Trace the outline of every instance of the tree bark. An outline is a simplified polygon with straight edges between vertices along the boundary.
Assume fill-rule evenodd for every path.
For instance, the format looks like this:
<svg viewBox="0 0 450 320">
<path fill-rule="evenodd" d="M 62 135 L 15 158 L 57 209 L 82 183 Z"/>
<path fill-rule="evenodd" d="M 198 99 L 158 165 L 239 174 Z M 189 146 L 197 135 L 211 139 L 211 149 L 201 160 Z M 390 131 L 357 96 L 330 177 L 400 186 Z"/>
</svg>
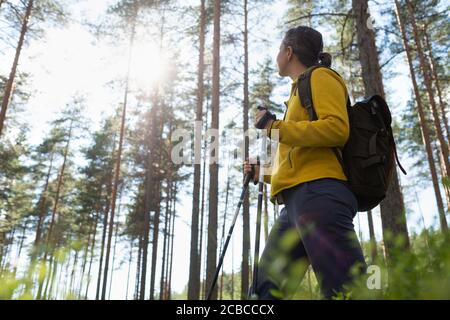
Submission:
<svg viewBox="0 0 450 320">
<path fill-rule="evenodd" d="M 209 171 L 210 169 L 209 207 L 208 226 L 207 260 L 206 283 L 207 291 L 211 287 L 216 267 L 217 247 L 217 234 L 218 186 L 218 177 L 219 167 L 217 161 L 213 160 L 219 156 L 219 153 L 218 142 L 216 150 L 211 150 L 212 162 L 210 158 Z M 212 104 L 211 125 L 211 129 L 215 130 L 219 130 L 220 92 L 220 30 L 221 0 L 214 0 L 214 25 L 213 48 L 213 71 L 212 94 Z M 216 300 L 217 298 L 217 285 L 211 294 L 211 299 Z M 218 139 L 217 135 L 214 139 Z"/>
<path fill-rule="evenodd" d="M 97 282 L 96 295 L 96 300 L 99 300 L 101 291 L 100 286 L 101 286 L 103 265 L 104 249 L 105 249 L 106 237 L 108 225 L 108 217 L 110 209 L 110 206 L 109 195 L 111 191 L 112 187 L 112 171 L 109 176 L 109 179 L 107 183 L 106 196 L 105 194 L 106 199 L 106 203 L 104 207 L 104 214 L 103 221 L 102 236 L 100 256 L 100 257 Z"/>
<path fill-rule="evenodd" d="M 22 22 L 21 32 L 16 50 L 14 59 L 13 63 L 5 89 L 2 100 L 2 104 L 0 112 L 0 136 L 1 136 L 8 106 L 11 99 L 13 86 L 16 74 L 19 61 L 20 54 L 23 46 L 26 33 L 27 33 L 29 20 L 30 18 L 33 6 L 34 0 L 29 0 L 26 9 L 24 18 Z"/>
<path fill-rule="evenodd" d="M 367 213 L 368 218 L 368 222 L 370 239 L 370 247 L 371 261 L 373 262 L 376 260 L 377 256 L 377 248 L 376 239 L 375 235 L 373 221 L 372 212 L 370 209 Z"/>
<path fill-rule="evenodd" d="M 368 0 L 352 0 L 352 6 L 355 16 L 355 22 L 357 34 L 357 41 L 359 49 L 359 59 L 361 64 L 364 87 L 366 96 L 370 96 L 376 94 L 385 97 L 384 89 L 380 70 L 379 59 L 375 41 L 375 35 L 373 31 L 367 27 L 367 22 L 369 18 L 368 11 Z M 409 248 L 409 242 L 405 211 L 402 192 L 399 183 L 396 166 L 394 166 L 392 177 L 387 191 L 386 198 L 381 202 L 380 209 L 383 231 L 383 235 L 388 261 L 392 256 L 396 244 L 391 239 L 394 235 L 402 238 L 405 249 Z"/>
<path fill-rule="evenodd" d="M 117 219 L 115 227 L 114 243 L 113 248 L 113 255 L 111 267 L 111 272 L 109 286 L 108 296 L 108 300 L 110 299 L 111 291 L 111 289 L 113 282 L 114 267 L 116 255 L 116 249 L 118 237 L 119 229 L 119 222 L 121 207 L 121 199 L 122 191 L 120 191 L 119 200 Z"/>
<path fill-rule="evenodd" d="M 156 270 L 158 247 L 159 234 L 160 214 L 160 179 L 158 178 L 153 182 L 154 186 L 154 210 L 155 214 L 153 220 L 153 228 L 152 251 L 151 274 L 150 281 L 150 300 L 154 299 L 155 284 L 156 274 Z M 156 149 L 159 150 L 160 146 L 156 146 L 154 150 Z M 160 137 L 160 131 L 158 131 L 157 137 Z"/>
<path fill-rule="evenodd" d="M 248 115 L 249 111 L 249 78 L 248 43 L 248 1 L 244 0 L 244 30 L 243 34 L 244 38 L 244 65 L 243 110 L 244 149 L 244 156 L 246 160 L 249 156 L 249 139 L 247 135 L 249 123 Z M 246 300 L 249 286 L 249 274 L 250 268 L 249 264 L 250 248 L 250 215 L 249 211 L 250 205 L 248 191 L 245 195 L 243 205 L 243 234 L 242 255 L 241 278 L 241 298 Z"/>
<path fill-rule="evenodd" d="M 46 196 L 48 188 L 51 171 L 52 170 L 54 153 L 52 152 L 50 156 L 50 162 L 46 177 L 46 181 L 42 193 L 41 198 L 39 202 L 39 213 L 34 244 L 36 250 L 38 245 L 41 237 L 42 228 L 45 212 Z"/>
<path fill-rule="evenodd" d="M 269 226 L 268 228 L 269 223 L 268 206 L 268 201 L 267 186 L 268 185 L 264 184 L 263 194 L 264 208 L 264 238 L 266 242 L 269 235 Z"/>
<path fill-rule="evenodd" d="M 168 232 L 169 234 L 168 227 L 168 223 L 170 218 L 169 215 L 170 209 L 169 205 L 170 201 L 170 195 L 171 181 L 167 182 L 166 205 L 165 212 L 166 212 L 164 221 L 163 238 L 163 245 L 162 264 L 161 271 L 160 286 L 159 299 L 162 300 L 164 299 L 165 286 L 166 282 L 167 279 L 165 278 L 166 272 L 167 259 L 166 258 L 168 249 L 167 251 Z"/>
<path fill-rule="evenodd" d="M 128 59 L 126 80 L 122 113 L 121 120 L 119 143 L 115 165 L 113 185 L 111 197 L 111 213 L 109 221 L 109 228 L 108 239 L 106 249 L 105 265 L 104 270 L 102 293 L 102 300 L 105 300 L 106 294 L 106 289 L 108 277 L 108 273 L 109 261 L 112 237 L 114 226 L 114 219 L 116 204 L 116 200 L 119 181 L 124 136 L 125 132 L 126 112 L 129 88 L 129 82 L 132 53 L 132 49 L 134 42 L 136 22 L 137 12 L 137 8 L 134 8 L 131 29 L 129 47 L 129 54 Z"/>
<path fill-rule="evenodd" d="M 151 127 L 151 136 L 149 137 L 150 143 L 147 172 L 148 176 L 147 183 L 147 190 L 152 191 L 146 195 L 151 196 L 145 200 L 146 209 L 145 213 L 154 210 L 153 225 L 152 254 L 150 282 L 150 300 L 154 299 L 156 272 L 156 268 L 158 252 L 159 229 L 160 217 L 161 182 L 161 176 L 158 169 L 161 165 L 162 158 L 161 153 L 161 136 L 163 132 L 164 124 L 164 112 L 163 114 L 159 93 L 159 88 L 157 84 L 153 96 L 153 124 Z M 164 34 L 165 16 L 165 8 L 163 8 L 160 29 L 160 46 L 159 51 L 162 52 L 162 46 Z M 154 161 L 159 166 L 154 168 Z"/>
<path fill-rule="evenodd" d="M 205 205 L 205 192 L 206 180 L 205 182 L 206 174 L 206 156 L 207 142 L 205 138 L 204 145 L 204 151 L 202 175 L 201 206 L 200 218 L 199 241 L 199 246 L 198 253 L 199 251 L 198 262 L 197 260 L 198 265 L 199 275 L 201 275 L 201 264 L 203 252 L 203 239 L 204 227 Z M 202 299 L 204 299 L 205 293 L 204 287 L 205 281 L 201 282 L 200 280 L 200 284 L 203 283 L 203 285 L 200 291 L 202 294 Z M 205 124 L 205 131 L 207 130 L 208 122 L 206 119 Z M 208 108 L 207 106 L 205 118 L 207 119 L 208 115 Z"/>
<path fill-rule="evenodd" d="M 95 241 L 97 232 L 98 221 L 99 217 L 99 213 L 97 212 L 96 211 L 94 223 L 93 230 L 92 242 L 90 246 L 90 257 L 88 270 L 88 274 L 85 292 L 84 299 L 87 299 L 88 293 L 91 277 L 91 272 L 92 264 L 94 256 Z M 80 295 L 82 286 L 82 282 L 80 285 Z M 83 281 L 83 277 L 82 276 L 82 281 Z"/>
<path fill-rule="evenodd" d="M 43 261 L 45 262 L 47 257 L 48 252 L 54 226 L 56 217 L 56 214 L 60 198 L 60 195 L 63 182 L 66 165 L 69 150 L 69 146 L 72 134 L 73 119 L 71 119 L 67 140 L 63 157 L 63 161 L 59 175 L 58 179 L 57 186 L 54 203 L 52 213 L 51 219 L 47 236 L 46 241 L 44 257 Z"/>
<path fill-rule="evenodd" d="M 141 278 L 140 273 L 141 275 L 142 249 L 143 243 L 142 234 L 139 235 L 138 248 L 138 256 L 136 270 L 135 290 L 134 299 L 136 300 L 140 298 L 140 280 Z"/>
<path fill-rule="evenodd" d="M 399 1 L 395 0 L 397 19 L 402 36 L 403 42 L 405 49 L 409 67 L 418 110 L 419 122 L 421 129 L 423 142 L 425 146 L 431 176 L 440 219 L 441 228 L 444 233 L 448 233 L 448 228 L 446 220 L 444 206 L 440 190 L 435 164 L 431 143 L 430 132 L 428 126 L 425 112 L 423 107 L 419 89 L 417 82 L 411 54 L 411 49 L 409 45 L 405 29 L 405 25 L 401 13 L 401 7 Z"/>
<path fill-rule="evenodd" d="M 193 194 L 191 230 L 190 264 L 189 274 L 188 293 L 188 300 L 198 300 L 200 292 L 200 265 L 198 261 L 200 254 L 198 250 L 199 246 L 198 242 L 199 234 L 199 211 L 200 195 L 201 159 L 201 139 L 202 135 L 201 126 L 195 131 L 195 150 Z M 197 90 L 196 121 L 202 121 L 203 113 L 204 79 L 204 61 L 205 39 L 206 17 L 205 0 L 201 0 L 200 13 L 199 38 L 199 56 Z"/>
<path fill-rule="evenodd" d="M 445 166 L 446 171 L 444 175 L 446 178 L 450 173 L 450 168 L 449 153 L 448 144 L 443 134 L 436 105 L 433 88 L 432 87 L 432 81 L 430 76 L 429 67 L 426 60 L 419 35 L 418 29 L 417 27 L 412 4 L 409 0 L 406 0 L 407 12 L 410 19 L 415 43 L 418 56 L 419 56 L 420 65 L 422 72 L 426 89 L 428 96 L 430 104 L 430 109 L 433 116 L 433 121 L 440 146 L 440 150 Z"/>
<path fill-rule="evenodd" d="M 173 262 L 174 242 L 175 222 L 176 215 L 177 189 L 177 184 L 175 181 L 174 191 L 174 195 L 172 209 L 173 207 L 172 218 L 171 235 L 170 256 L 169 268 L 168 287 L 168 295 L 167 299 L 171 301 L 171 288 L 172 280 Z"/>
<path fill-rule="evenodd" d="M 130 279 L 130 274 L 132 261 L 133 247 L 133 239 L 131 239 L 130 244 L 130 253 L 128 263 L 127 283 L 126 286 L 126 295 L 125 300 L 128 300 L 128 295 Z"/>
<path fill-rule="evenodd" d="M 221 239 L 220 248 L 219 252 L 222 253 L 224 245 L 225 237 L 226 218 L 228 210 L 229 193 L 230 189 L 230 161 L 228 165 L 227 183 L 226 186 L 225 205 L 223 218 L 222 229 Z M 223 300 L 223 283 L 224 273 L 224 269 L 223 267 L 221 271 L 220 286 L 220 293 L 219 300 Z"/>
<path fill-rule="evenodd" d="M 432 80 L 434 81 L 438 96 L 439 103 L 440 107 L 440 111 L 442 119 L 446 133 L 447 139 L 448 140 L 450 136 L 450 131 L 448 122 L 447 115 L 446 105 L 442 96 L 442 92 L 437 70 L 438 65 L 435 58 L 434 58 L 432 46 L 429 37 L 427 27 L 423 31 L 424 33 L 425 43 L 427 47 L 429 59 L 430 59 L 432 74 Z"/>
</svg>

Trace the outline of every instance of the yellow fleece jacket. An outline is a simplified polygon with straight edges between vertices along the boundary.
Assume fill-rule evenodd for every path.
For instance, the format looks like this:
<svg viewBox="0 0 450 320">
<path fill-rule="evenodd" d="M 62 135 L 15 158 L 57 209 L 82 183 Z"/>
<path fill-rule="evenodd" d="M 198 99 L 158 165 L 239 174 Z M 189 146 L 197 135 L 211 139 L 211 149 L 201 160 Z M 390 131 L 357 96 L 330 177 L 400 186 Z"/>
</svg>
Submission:
<svg viewBox="0 0 450 320">
<path fill-rule="evenodd" d="M 268 136 L 273 139 L 276 135 L 273 130 L 278 129 L 279 141 L 271 170 L 265 169 L 264 181 L 271 184 L 271 201 L 281 203 L 282 199 L 278 195 L 282 190 L 287 189 L 304 182 L 325 178 L 334 178 L 346 181 L 347 179 L 338 160 L 333 152 L 332 147 L 343 147 L 349 138 L 349 125 L 346 107 L 347 92 L 344 80 L 332 71 L 325 68 L 319 68 L 313 71 L 311 78 L 311 87 L 314 106 L 318 120 L 309 122 L 309 116 L 307 111 L 301 104 L 296 88 L 297 80 L 292 81 L 290 99 L 284 103 L 287 107 L 283 120 L 276 120 L 268 130 Z"/>
</svg>

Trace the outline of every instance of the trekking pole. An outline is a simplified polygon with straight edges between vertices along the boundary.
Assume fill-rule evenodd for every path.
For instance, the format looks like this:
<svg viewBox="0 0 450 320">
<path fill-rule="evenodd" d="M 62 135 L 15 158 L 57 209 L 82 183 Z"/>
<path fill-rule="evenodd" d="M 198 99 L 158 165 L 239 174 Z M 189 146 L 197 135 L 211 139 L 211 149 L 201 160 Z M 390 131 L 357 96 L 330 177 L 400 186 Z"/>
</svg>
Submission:
<svg viewBox="0 0 450 320">
<path fill-rule="evenodd" d="M 264 179 L 264 171 L 266 148 L 266 137 L 263 133 L 261 136 L 261 151 L 259 169 L 259 177 L 258 181 L 259 186 L 257 208 L 257 215 L 255 237 L 254 264 L 253 271 L 253 277 L 251 289 L 249 296 L 250 298 L 256 291 L 257 280 L 258 274 L 259 260 L 260 238 L 261 228 L 262 206 L 263 201 Z M 259 110 L 261 107 L 258 107 Z"/>
<path fill-rule="evenodd" d="M 210 300 L 217 281 L 220 270 L 222 266 L 224 258 L 231 236 L 239 214 L 240 208 L 242 205 L 250 181 L 254 174 L 254 168 L 252 165 L 252 172 L 245 175 L 244 184 L 241 193 L 233 219 L 231 226 L 228 233 L 227 238 L 220 257 L 218 265 L 216 269 L 214 277 L 206 299 L 206 300 Z"/>
</svg>

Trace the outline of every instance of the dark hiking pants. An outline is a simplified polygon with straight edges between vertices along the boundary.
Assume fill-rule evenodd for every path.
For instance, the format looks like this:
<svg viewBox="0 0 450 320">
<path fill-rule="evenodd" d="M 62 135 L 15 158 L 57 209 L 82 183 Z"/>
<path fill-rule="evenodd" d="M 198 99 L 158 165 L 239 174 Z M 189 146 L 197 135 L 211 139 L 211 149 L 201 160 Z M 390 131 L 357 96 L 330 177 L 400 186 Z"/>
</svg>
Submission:
<svg viewBox="0 0 450 320">
<path fill-rule="evenodd" d="M 362 251 L 354 230 L 353 219 L 357 211 L 357 200 L 345 182 L 330 178 L 326 178 L 300 184 L 287 190 L 282 191 L 283 200 L 285 205 L 271 231 L 260 260 L 255 292 L 259 299 L 271 299 L 288 298 L 286 294 L 291 295 L 304 276 L 308 265 L 312 266 L 320 285 L 322 293 L 326 299 L 331 299 L 335 293 L 343 291 L 343 285 L 351 281 L 352 277 L 351 269 L 357 268 L 359 272 L 364 272 L 366 267 Z"/>
</svg>

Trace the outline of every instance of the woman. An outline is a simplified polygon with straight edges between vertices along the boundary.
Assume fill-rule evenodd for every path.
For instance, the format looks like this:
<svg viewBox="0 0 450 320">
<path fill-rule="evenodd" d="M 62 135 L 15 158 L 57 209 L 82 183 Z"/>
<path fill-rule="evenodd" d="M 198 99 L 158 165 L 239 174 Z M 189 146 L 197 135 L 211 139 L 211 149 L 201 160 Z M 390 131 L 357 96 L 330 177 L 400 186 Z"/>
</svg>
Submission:
<svg viewBox="0 0 450 320">
<path fill-rule="evenodd" d="M 344 146 L 349 136 L 349 125 L 346 107 L 347 91 L 344 81 L 334 72 L 326 68 L 315 69 L 311 77 L 311 90 L 318 121 L 309 121 L 308 113 L 301 103 L 296 90 L 297 78 L 311 66 L 316 65 L 331 66 L 331 55 L 322 52 L 323 47 L 322 36 L 318 31 L 308 27 L 302 26 L 288 30 L 282 42 L 277 57 L 279 75 L 283 77 L 289 76 L 292 80 L 290 99 L 286 103 L 287 109 L 283 120 L 278 120 L 266 110 L 259 111 L 256 116 L 255 127 L 262 129 L 266 129 L 269 137 L 278 129 L 279 142 L 271 175 L 265 175 L 264 180 L 271 185 L 271 200 L 284 205 L 270 235 L 260 260 L 260 267 L 256 282 L 256 294 L 259 299 L 272 299 L 287 298 L 304 276 L 306 268 L 295 268 L 303 262 L 304 266 L 311 265 L 318 279 L 324 298 L 331 299 L 336 293 L 344 291 L 344 285 L 351 282 L 353 265 L 359 267 L 359 272 L 363 272 L 366 267 L 363 254 L 354 229 L 353 219 L 357 211 L 357 200 L 347 184 L 347 179 L 339 162 L 331 148 Z M 292 248 L 283 248 L 283 243 L 288 243 L 287 238 L 293 228 L 299 239 Z M 244 164 L 244 173 L 253 171 L 247 160 Z M 259 169 L 256 165 L 255 184 L 258 180 Z"/>
</svg>

